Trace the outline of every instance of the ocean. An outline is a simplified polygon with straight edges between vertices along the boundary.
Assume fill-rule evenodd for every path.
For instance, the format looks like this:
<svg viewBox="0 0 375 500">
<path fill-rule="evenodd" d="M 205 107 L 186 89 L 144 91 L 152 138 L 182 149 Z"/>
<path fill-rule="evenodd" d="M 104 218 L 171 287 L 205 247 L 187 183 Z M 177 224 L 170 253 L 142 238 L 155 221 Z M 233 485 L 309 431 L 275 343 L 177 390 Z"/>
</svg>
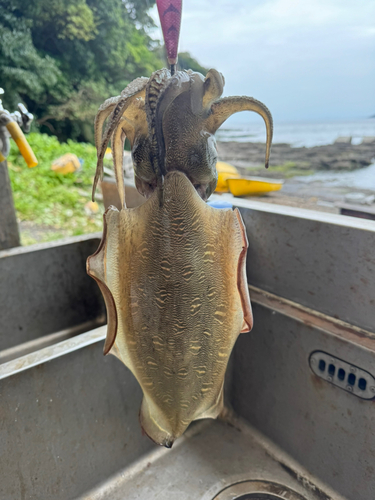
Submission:
<svg viewBox="0 0 375 500">
<path fill-rule="evenodd" d="M 286 123 L 278 122 L 274 123 L 274 130 L 273 143 L 288 143 L 295 147 L 302 146 L 309 147 L 333 143 L 338 137 L 344 136 L 346 137 L 351 136 L 353 144 L 359 144 L 364 137 L 372 136 L 375 137 L 375 118 L 341 121 L 313 122 L 296 122 Z M 216 140 L 221 141 L 258 142 L 265 142 L 266 136 L 265 127 L 263 122 L 259 120 L 259 123 L 224 123 L 222 127 L 216 132 Z"/>
<path fill-rule="evenodd" d="M 361 120 L 318 122 L 274 123 L 273 143 L 287 143 L 295 147 L 304 146 L 308 147 L 331 144 L 339 137 L 352 137 L 352 144 L 360 144 L 364 137 L 375 137 L 375 118 Z M 294 178 L 302 183 L 320 182 L 326 186 L 349 188 L 355 190 L 375 191 L 375 162 L 367 167 L 349 172 L 317 172 L 308 176 Z M 264 123 L 251 123 L 225 124 L 216 134 L 216 140 L 221 141 L 258 142 L 265 142 L 266 136 Z"/>
</svg>

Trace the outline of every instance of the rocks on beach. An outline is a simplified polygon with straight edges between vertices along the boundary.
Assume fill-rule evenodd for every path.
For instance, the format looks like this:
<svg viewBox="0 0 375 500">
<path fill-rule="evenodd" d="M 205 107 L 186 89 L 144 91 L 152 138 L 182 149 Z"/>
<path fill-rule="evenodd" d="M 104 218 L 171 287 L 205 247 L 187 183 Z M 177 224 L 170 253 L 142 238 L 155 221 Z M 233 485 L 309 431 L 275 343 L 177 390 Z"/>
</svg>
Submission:
<svg viewBox="0 0 375 500">
<path fill-rule="evenodd" d="M 364 138 L 360 145 L 352 145 L 350 138 L 343 137 L 328 145 L 311 147 L 293 147 L 288 144 L 272 144 L 270 167 L 267 171 L 264 167 L 265 143 L 218 142 L 218 155 L 220 160 L 232 164 L 245 176 L 255 176 L 286 179 L 281 191 L 273 192 L 261 197 L 251 197 L 252 200 L 275 204 L 286 205 L 292 207 L 297 211 L 301 208 L 341 214 L 345 203 L 349 205 L 363 203 L 367 210 L 375 210 L 375 187 L 369 178 L 368 187 L 357 187 L 349 181 L 346 185 L 337 185 L 333 182 L 328 182 L 322 178 L 314 180 L 313 174 L 320 172 L 330 172 L 338 177 L 342 175 L 352 178 L 350 172 L 368 166 L 375 161 L 375 137 Z"/>
<path fill-rule="evenodd" d="M 293 147 L 288 144 L 281 143 L 272 145 L 270 161 L 270 166 L 284 166 L 306 171 L 317 170 L 346 171 L 353 170 L 367 166 L 375 159 L 375 136 L 364 139 L 361 144 L 355 145 L 351 144 L 350 138 L 340 138 L 332 144 L 312 147 Z M 218 152 L 220 160 L 230 163 L 239 169 L 244 174 L 258 169 L 264 165 L 265 143 L 225 142 L 218 142 Z M 266 175 L 273 176 L 271 168 Z M 276 173 L 280 177 L 280 170 Z"/>
</svg>

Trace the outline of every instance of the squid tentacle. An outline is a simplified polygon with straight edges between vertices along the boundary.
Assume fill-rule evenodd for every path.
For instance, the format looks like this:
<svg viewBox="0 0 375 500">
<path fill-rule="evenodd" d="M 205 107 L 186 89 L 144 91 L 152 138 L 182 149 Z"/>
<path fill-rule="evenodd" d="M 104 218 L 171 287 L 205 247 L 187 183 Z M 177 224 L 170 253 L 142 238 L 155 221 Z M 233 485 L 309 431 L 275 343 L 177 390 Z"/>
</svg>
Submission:
<svg viewBox="0 0 375 500">
<path fill-rule="evenodd" d="M 145 88 L 149 78 L 141 77 L 135 80 L 128 85 L 121 94 L 121 96 L 114 108 L 110 117 L 109 122 L 105 131 L 103 137 L 100 147 L 97 151 L 97 166 L 93 184 L 92 197 L 94 202 L 98 181 L 103 178 L 103 161 L 105 152 L 109 141 L 119 121 L 134 98 L 139 96 Z"/>
<path fill-rule="evenodd" d="M 161 182 L 165 174 L 164 169 L 164 165 L 161 165 L 159 161 L 159 149 L 156 130 L 156 114 L 158 103 L 171 80 L 169 70 L 164 68 L 153 73 L 147 86 L 145 104 L 148 127 L 153 156 L 152 166 L 157 177 L 158 184 Z"/>
<path fill-rule="evenodd" d="M 234 113 L 247 110 L 256 112 L 262 117 L 265 123 L 267 132 L 266 152 L 265 159 L 265 167 L 268 168 L 273 132 L 273 121 L 271 113 L 263 103 L 251 97 L 243 96 L 237 97 L 229 97 L 223 98 L 213 103 L 211 107 L 211 113 L 206 122 L 206 127 L 211 133 L 215 133 L 218 128 Z"/>
<path fill-rule="evenodd" d="M 109 115 L 114 109 L 119 100 L 120 100 L 121 96 L 115 96 L 117 97 L 112 97 L 106 100 L 99 108 L 97 114 L 95 118 L 94 126 L 95 140 L 95 145 L 98 150 L 102 142 L 102 133 L 103 125 L 105 121 Z"/>
<path fill-rule="evenodd" d="M 127 120 L 122 116 L 114 131 L 112 137 L 111 141 L 112 147 L 112 154 L 114 165 L 115 176 L 121 204 L 122 208 L 126 208 L 125 193 L 125 189 L 123 169 L 123 152 L 126 134 L 123 128 L 124 122 Z"/>
</svg>

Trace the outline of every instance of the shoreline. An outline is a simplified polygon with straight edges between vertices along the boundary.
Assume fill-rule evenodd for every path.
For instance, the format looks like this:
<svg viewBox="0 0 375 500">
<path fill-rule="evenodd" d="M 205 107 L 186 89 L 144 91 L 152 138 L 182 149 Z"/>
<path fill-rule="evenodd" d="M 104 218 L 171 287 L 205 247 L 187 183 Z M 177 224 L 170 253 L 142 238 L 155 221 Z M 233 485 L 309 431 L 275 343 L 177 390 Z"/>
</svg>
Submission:
<svg viewBox="0 0 375 500">
<path fill-rule="evenodd" d="M 218 142 L 218 153 L 219 161 L 224 161 L 236 167 L 243 176 L 284 179 L 283 188 L 279 191 L 269 193 L 263 196 L 252 196 L 247 199 L 268 203 L 291 206 L 297 209 L 302 208 L 340 214 L 340 204 L 347 202 L 348 195 L 361 194 L 371 197 L 375 192 L 375 180 L 367 189 L 355 187 L 355 185 L 336 185 L 323 179 L 311 179 L 304 181 L 303 177 L 323 172 L 339 175 L 343 173 L 353 174 L 373 164 L 375 157 L 375 139 L 374 142 L 364 142 L 358 145 L 336 142 L 330 145 L 307 147 L 293 147 L 287 143 L 272 144 L 269 170 L 264 169 L 265 144 L 258 142 Z M 364 206 L 375 207 L 375 201 Z"/>
<path fill-rule="evenodd" d="M 358 145 L 336 141 L 335 143 L 321 146 L 305 147 L 293 147 L 289 144 L 283 143 L 276 143 L 271 146 L 270 169 L 264 170 L 265 144 L 260 142 L 237 142 L 233 141 L 223 142 L 217 142 L 218 155 L 219 161 L 230 163 L 238 169 L 242 175 L 259 175 L 273 178 L 277 177 L 286 179 L 298 175 L 308 175 L 320 171 L 352 171 L 368 166 L 374 161 L 375 155 L 375 137 L 373 142 L 363 142 Z"/>
</svg>

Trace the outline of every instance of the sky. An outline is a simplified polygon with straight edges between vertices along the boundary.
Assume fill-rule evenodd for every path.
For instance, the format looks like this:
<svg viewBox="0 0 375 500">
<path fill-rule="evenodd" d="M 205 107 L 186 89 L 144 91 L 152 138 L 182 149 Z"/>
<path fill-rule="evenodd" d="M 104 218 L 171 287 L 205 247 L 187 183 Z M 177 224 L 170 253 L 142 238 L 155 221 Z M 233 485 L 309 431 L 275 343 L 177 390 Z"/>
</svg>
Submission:
<svg viewBox="0 0 375 500">
<path fill-rule="evenodd" d="M 271 111 L 275 121 L 315 121 L 363 119 L 375 114 L 375 0 L 183 0 L 182 20 L 179 52 L 189 51 L 204 67 L 217 69 L 224 75 L 226 83 L 223 95 L 249 95 L 265 103 Z M 236 121 L 249 120 L 250 113 L 236 114 Z M 156 29 L 153 36 L 162 39 L 161 29 Z M 158 21 L 157 12 L 155 7 L 152 16 Z"/>
</svg>

